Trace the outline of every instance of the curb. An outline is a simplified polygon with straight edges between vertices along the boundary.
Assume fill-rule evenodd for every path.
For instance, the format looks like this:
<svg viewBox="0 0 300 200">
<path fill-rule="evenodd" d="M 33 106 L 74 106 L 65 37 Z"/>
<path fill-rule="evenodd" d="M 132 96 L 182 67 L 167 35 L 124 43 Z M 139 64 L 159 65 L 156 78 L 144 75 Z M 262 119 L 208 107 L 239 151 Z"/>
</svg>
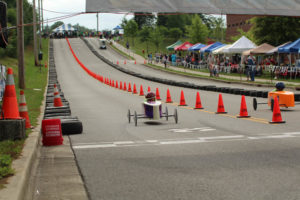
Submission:
<svg viewBox="0 0 300 200">
<path fill-rule="evenodd" d="M 30 177 L 30 173 L 34 163 L 37 157 L 37 150 L 39 147 L 39 141 L 41 137 L 40 131 L 44 113 L 46 102 L 47 86 L 46 85 L 44 95 L 44 99 L 40 108 L 41 113 L 38 118 L 37 125 L 34 129 L 34 131 L 29 134 L 25 141 L 23 149 L 21 155 L 18 159 L 14 160 L 12 164 L 12 168 L 14 169 L 15 173 L 13 176 L 8 179 L 8 184 L 6 184 L 4 189 L 0 190 L 0 200 L 23 200 L 27 189 L 28 183 Z M 48 75 L 47 77 L 47 83 L 48 81 Z"/>
</svg>

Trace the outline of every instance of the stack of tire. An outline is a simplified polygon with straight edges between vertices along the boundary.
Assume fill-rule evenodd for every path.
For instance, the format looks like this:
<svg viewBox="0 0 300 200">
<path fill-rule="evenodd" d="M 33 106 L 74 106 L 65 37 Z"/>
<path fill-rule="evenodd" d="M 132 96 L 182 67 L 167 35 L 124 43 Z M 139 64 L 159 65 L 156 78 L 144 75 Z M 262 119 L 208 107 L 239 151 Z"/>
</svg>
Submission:
<svg viewBox="0 0 300 200">
<path fill-rule="evenodd" d="M 71 110 L 69 104 L 69 103 L 65 98 L 57 79 L 57 75 L 55 65 L 53 50 L 53 42 L 51 39 L 50 43 L 49 54 L 49 75 L 48 86 L 47 90 L 46 103 L 44 115 L 44 119 L 60 119 L 61 121 L 62 134 L 64 135 L 75 134 L 81 134 L 83 130 L 82 122 L 76 117 L 71 116 Z M 59 91 L 62 103 L 63 103 L 63 107 L 54 107 L 53 103 L 54 101 L 54 87 L 55 83 Z"/>
</svg>

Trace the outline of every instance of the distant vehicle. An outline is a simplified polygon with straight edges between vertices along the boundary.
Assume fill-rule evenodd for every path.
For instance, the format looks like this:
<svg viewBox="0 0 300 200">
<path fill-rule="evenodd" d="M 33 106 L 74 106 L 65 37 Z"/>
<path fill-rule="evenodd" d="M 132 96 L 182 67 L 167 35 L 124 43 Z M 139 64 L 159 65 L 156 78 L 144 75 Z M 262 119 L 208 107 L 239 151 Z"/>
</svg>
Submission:
<svg viewBox="0 0 300 200">
<path fill-rule="evenodd" d="M 103 49 L 107 49 L 106 44 L 107 40 L 105 39 L 99 39 L 99 41 L 100 47 L 98 48 Z"/>
</svg>

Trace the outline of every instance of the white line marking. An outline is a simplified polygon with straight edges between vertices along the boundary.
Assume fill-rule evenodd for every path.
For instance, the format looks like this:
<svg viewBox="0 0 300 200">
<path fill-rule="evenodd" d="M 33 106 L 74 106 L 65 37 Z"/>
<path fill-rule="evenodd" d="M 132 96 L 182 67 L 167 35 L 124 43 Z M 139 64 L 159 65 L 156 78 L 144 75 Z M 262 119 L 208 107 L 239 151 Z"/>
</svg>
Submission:
<svg viewBox="0 0 300 200">
<path fill-rule="evenodd" d="M 116 147 L 116 145 L 114 144 L 101 144 L 99 145 L 87 145 L 77 146 L 73 146 L 74 149 L 84 149 L 99 148 L 105 148 Z"/>
<path fill-rule="evenodd" d="M 147 143 L 157 143 L 159 141 L 157 140 L 146 140 Z"/>
<path fill-rule="evenodd" d="M 288 133 L 284 133 L 282 134 L 289 135 L 300 135 L 300 132 L 292 132 Z"/>
<path fill-rule="evenodd" d="M 242 135 L 231 135 L 229 136 L 221 136 L 207 137 L 199 137 L 200 140 L 206 140 L 221 139 L 227 139 L 242 138 L 246 136 Z"/>
<path fill-rule="evenodd" d="M 201 129 L 203 130 L 198 130 L 202 132 L 207 131 L 213 131 L 217 129 Z"/>
<path fill-rule="evenodd" d="M 117 141 L 113 143 L 116 145 L 129 144 L 134 144 L 134 142 L 132 141 Z"/>
<path fill-rule="evenodd" d="M 168 141 L 160 142 L 161 145 L 174 144 L 185 144 L 196 143 L 200 143 L 205 141 L 199 140 L 184 140 L 182 141 Z"/>
</svg>

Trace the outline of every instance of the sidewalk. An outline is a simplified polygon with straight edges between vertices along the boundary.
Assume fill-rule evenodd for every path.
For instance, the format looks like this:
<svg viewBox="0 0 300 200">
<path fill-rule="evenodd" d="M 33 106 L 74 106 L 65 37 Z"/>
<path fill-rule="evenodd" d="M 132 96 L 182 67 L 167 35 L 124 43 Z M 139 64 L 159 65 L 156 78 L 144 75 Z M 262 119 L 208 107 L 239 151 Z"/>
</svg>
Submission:
<svg viewBox="0 0 300 200">
<path fill-rule="evenodd" d="M 264 79 L 255 77 L 255 81 L 254 82 L 250 81 L 247 81 L 247 77 L 243 75 L 244 76 L 233 76 L 221 74 L 218 74 L 220 78 L 224 78 L 229 80 L 240 81 L 246 83 L 252 84 L 263 83 L 271 83 L 271 79 Z M 137 64 L 144 64 L 145 60 L 145 58 L 135 53 L 130 49 L 126 49 L 125 47 L 114 41 L 113 40 L 113 45 L 118 49 L 128 55 L 135 58 Z M 198 71 L 185 68 L 175 67 L 176 66 L 167 65 L 167 68 L 180 73 L 182 72 L 192 74 L 204 76 L 208 78 L 210 78 L 210 74 L 205 72 Z M 300 87 L 300 83 L 291 82 L 280 80 L 280 82 L 285 82 L 283 83 L 291 85 L 295 86 Z M 156 63 L 154 60 L 152 65 L 159 67 L 163 70 L 164 70 L 164 64 L 162 63 Z M 273 79 L 272 82 L 274 84 L 279 81 Z M 219 78 L 217 78 L 216 77 L 211 78 L 215 80 Z"/>
</svg>

